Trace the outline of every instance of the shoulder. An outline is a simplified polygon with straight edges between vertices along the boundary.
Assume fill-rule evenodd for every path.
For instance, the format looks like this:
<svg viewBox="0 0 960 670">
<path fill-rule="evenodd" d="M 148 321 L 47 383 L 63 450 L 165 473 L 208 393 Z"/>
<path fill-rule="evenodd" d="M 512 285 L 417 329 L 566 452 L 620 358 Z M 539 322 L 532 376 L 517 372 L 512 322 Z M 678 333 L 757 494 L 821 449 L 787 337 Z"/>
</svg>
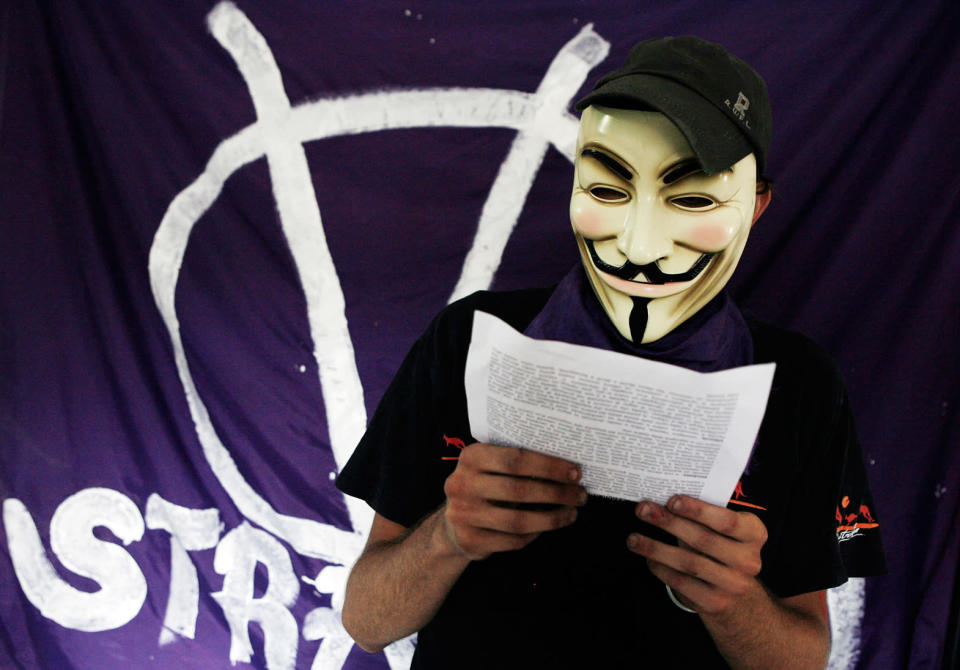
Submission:
<svg viewBox="0 0 960 670">
<path fill-rule="evenodd" d="M 822 346 L 800 333 L 766 323 L 749 316 L 745 316 L 754 344 L 754 359 L 756 363 L 775 362 L 777 367 L 774 380 L 774 386 L 786 384 L 806 390 L 816 389 L 820 397 L 829 397 L 839 402 L 845 394 L 842 376 L 834 360 Z"/>
<path fill-rule="evenodd" d="M 424 337 L 431 339 L 434 345 L 452 345 L 469 342 L 473 321 L 473 314 L 477 311 L 482 311 L 493 315 L 501 319 L 517 330 L 524 330 L 543 307 L 553 291 L 553 287 L 545 287 L 506 291 L 479 291 L 456 301 L 447 306 L 437 314 L 428 327 Z"/>
</svg>

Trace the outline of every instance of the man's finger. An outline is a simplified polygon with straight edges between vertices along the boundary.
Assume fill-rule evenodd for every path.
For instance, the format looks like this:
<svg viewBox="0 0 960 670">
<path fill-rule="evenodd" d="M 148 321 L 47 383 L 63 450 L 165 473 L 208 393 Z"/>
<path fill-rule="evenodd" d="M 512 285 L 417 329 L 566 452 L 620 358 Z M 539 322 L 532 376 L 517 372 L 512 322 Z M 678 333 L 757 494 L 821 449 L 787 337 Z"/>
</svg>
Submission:
<svg viewBox="0 0 960 670">
<path fill-rule="evenodd" d="M 569 506 L 579 506 L 585 504 L 587 497 L 586 490 L 577 484 L 564 484 L 538 479 L 481 473 L 471 481 L 471 494 L 483 499 L 519 503 L 536 503 Z"/>
<path fill-rule="evenodd" d="M 766 528 L 761 520 L 754 514 L 750 512 L 740 512 L 707 503 L 692 497 L 679 495 L 671 498 L 667 504 L 667 508 L 674 514 L 689 519 L 705 526 L 723 535 L 742 542 L 754 542 L 765 543 L 767 536 Z"/>
<path fill-rule="evenodd" d="M 702 554 L 685 548 L 669 545 L 640 534 L 633 534 L 627 539 L 630 550 L 651 560 L 664 565 L 679 573 L 683 574 L 731 593 L 735 593 L 746 587 L 747 579 L 744 575 L 738 573 Z"/>
<path fill-rule="evenodd" d="M 524 547 L 538 537 L 540 533 L 533 533 L 525 535 L 512 534 L 472 527 L 465 527 L 454 533 L 455 537 L 453 544 L 463 555 L 472 560 L 480 560 L 496 552 L 517 550 Z"/>
<path fill-rule="evenodd" d="M 699 614 L 708 613 L 721 608 L 727 596 L 714 587 L 695 578 L 677 571 L 666 565 L 648 559 L 648 565 L 652 574 L 673 590 L 675 597 L 681 598 L 690 607 Z"/>
<path fill-rule="evenodd" d="M 675 518 L 686 519 L 712 530 L 721 535 L 739 542 L 763 544 L 767 538 L 766 528 L 761 520 L 755 515 L 749 512 L 739 512 L 707 503 L 688 496 L 675 496 L 670 499 L 665 508 L 648 501 L 641 502 L 637 508 L 638 516 L 661 527 L 673 523 Z M 691 527 L 677 522 L 676 528 Z"/>
<path fill-rule="evenodd" d="M 643 502 L 638 507 L 638 516 L 645 521 L 666 531 L 682 542 L 702 553 L 724 562 L 726 557 L 739 551 L 743 543 L 721 534 L 708 527 L 672 513 L 665 508 L 650 502 Z"/>
<path fill-rule="evenodd" d="M 460 503 L 448 500 L 447 507 L 447 516 L 451 523 L 516 535 L 527 535 L 561 528 L 574 522 L 577 516 L 575 508 L 566 507 L 550 510 L 525 510 L 501 507 L 489 504 L 477 505 Z"/>
<path fill-rule="evenodd" d="M 758 575 L 762 566 L 759 550 L 761 542 L 746 542 L 732 538 L 696 521 L 674 514 L 667 509 L 650 502 L 643 502 L 638 507 L 638 512 L 641 519 L 664 530 L 677 538 L 681 543 L 718 562 L 735 569 L 742 573 L 753 576 Z M 731 512 L 733 516 L 738 512 Z"/>
<path fill-rule="evenodd" d="M 466 465 L 480 471 L 524 477 L 532 477 L 562 483 L 573 483 L 579 481 L 581 474 L 580 468 L 575 464 L 559 458 L 523 449 L 504 447 L 482 443 L 474 443 L 463 450 L 459 460 Z"/>
</svg>

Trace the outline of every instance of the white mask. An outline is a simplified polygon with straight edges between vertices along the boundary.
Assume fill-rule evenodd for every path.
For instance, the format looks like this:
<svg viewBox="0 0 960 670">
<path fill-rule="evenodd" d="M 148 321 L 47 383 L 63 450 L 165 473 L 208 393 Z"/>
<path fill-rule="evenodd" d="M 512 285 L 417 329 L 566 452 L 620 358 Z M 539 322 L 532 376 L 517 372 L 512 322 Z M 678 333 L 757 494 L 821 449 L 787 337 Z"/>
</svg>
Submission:
<svg viewBox="0 0 960 670">
<path fill-rule="evenodd" d="M 662 113 L 591 106 L 584 110 L 579 131 L 570 215 L 587 275 L 607 315 L 623 336 L 639 344 L 654 341 L 669 333 L 717 295 L 732 275 L 745 245 L 755 215 L 756 193 L 756 160 L 751 153 L 723 172 L 709 176 L 700 169 L 692 149 L 678 128 Z M 764 197 L 756 217 L 767 203 Z"/>
</svg>

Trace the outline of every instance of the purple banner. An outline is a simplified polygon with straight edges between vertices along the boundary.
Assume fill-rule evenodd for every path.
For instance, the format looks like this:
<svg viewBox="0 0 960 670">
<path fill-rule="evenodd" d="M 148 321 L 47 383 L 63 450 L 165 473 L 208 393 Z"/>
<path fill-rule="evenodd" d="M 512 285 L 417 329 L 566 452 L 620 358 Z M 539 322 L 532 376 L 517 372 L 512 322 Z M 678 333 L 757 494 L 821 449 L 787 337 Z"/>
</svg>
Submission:
<svg viewBox="0 0 960 670">
<path fill-rule="evenodd" d="M 37 3 L 25 0 L 0 7 L 0 499 L 0 668 L 262 667 L 279 668 L 406 668 L 414 645 L 406 639 L 373 656 L 355 647 L 340 624 L 344 582 L 372 520 L 366 504 L 341 495 L 332 484 L 405 352 L 435 313 L 450 300 L 478 289 L 551 285 L 579 260 L 567 213 L 577 121 L 571 103 L 642 38 L 691 33 L 721 43 L 756 67 L 769 83 L 775 131 L 767 172 L 775 183 L 774 203 L 755 227 L 731 288 L 743 310 L 811 336 L 832 352 L 846 376 L 891 568 L 888 577 L 852 581 L 830 593 L 834 668 L 941 668 L 960 549 L 960 463 L 958 413 L 960 258 L 960 137 L 955 128 L 960 99 L 960 10 L 956 3 L 673 3 L 639 8 L 635 3 L 386 3 L 364 2 Z"/>
</svg>

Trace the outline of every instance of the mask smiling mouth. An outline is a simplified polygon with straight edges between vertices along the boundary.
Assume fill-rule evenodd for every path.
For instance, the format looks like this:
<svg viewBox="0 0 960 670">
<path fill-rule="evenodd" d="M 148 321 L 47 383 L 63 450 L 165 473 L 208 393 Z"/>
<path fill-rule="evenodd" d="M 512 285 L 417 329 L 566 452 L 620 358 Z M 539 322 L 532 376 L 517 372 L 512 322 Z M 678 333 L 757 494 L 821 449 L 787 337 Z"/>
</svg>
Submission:
<svg viewBox="0 0 960 670">
<path fill-rule="evenodd" d="M 657 261 L 639 266 L 627 260 L 620 266 L 615 266 L 603 261 L 595 249 L 594 240 L 583 238 L 595 267 L 601 271 L 621 279 L 629 281 L 636 281 L 634 278 L 641 272 L 647 281 L 639 281 L 635 283 L 660 285 L 669 283 L 690 281 L 698 276 L 707 266 L 716 253 L 703 253 L 697 261 L 685 272 L 673 274 L 662 272 L 657 265 Z"/>
</svg>

